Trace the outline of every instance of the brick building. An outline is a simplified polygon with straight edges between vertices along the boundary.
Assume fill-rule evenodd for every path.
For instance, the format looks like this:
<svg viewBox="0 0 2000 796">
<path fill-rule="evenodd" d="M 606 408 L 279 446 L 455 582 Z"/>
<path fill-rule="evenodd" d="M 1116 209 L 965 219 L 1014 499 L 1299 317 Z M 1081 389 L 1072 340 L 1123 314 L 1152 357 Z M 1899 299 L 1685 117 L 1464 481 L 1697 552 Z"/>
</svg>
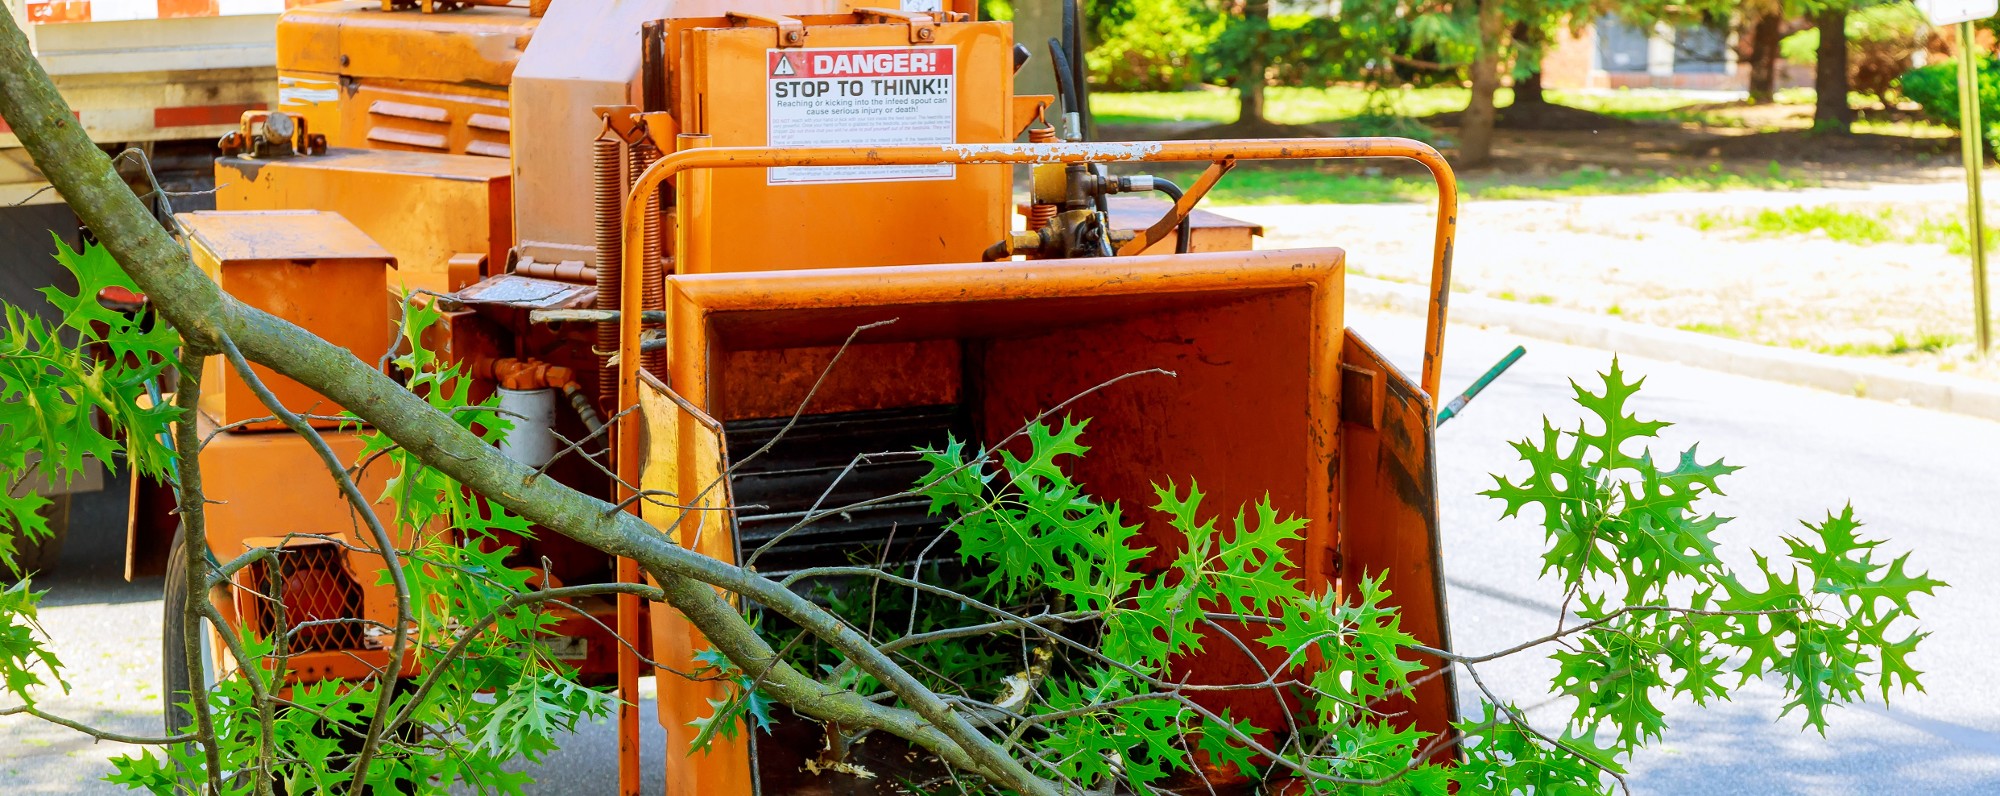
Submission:
<svg viewBox="0 0 2000 796">
<path fill-rule="evenodd" d="M 1748 80 L 1748 65 L 1739 67 L 1736 37 L 1727 23 L 1681 26 L 1661 25 L 1648 29 L 1607 14 L 1573 35 L 1565 29 L 1543 55 L 1542 74 L 1545 87 L 1555 89 L 1580 89 L 1651 88 L 1697 90 L 1746 90 Z M 1800 75 L 1779 62 L 1778 86 L 1811 85 L 1810 68 Z"/>
</svg>

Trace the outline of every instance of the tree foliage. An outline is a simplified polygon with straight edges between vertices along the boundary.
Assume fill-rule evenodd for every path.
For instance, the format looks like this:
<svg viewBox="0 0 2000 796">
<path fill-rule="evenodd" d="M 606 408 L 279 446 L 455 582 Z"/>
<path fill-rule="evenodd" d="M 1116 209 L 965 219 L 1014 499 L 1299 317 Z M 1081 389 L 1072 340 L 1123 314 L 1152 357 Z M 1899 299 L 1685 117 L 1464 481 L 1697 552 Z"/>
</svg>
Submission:
<svg viewBox="0 0 2000 796">
<path fill-rule="evenodd" d="M 132 281 L 103 249 L 91 246 L 77 253 L 58 237 L 56 257 L 77 280 L 75 294 L 53 287 L 41 289 L 55 312 L 53 323 L 7 303 L 0 308 L 0 474 L 0 569 L 21 578 L 0 590 L 0 682 L 7 695 L 32 706 L 39 686 L 62 686 L 59 659 L 47 647 L 36 620 L 41 593 L 31 589 L 32 576 L 16 566 L 17 544 L 45 539 L 51 533 L 41 512 L 49 500 L 20 486 L 31 475 L 55 484 L 71 484 L 92 459 L 114 469 L 123 462 L 143 477 L 169 476 L 173 455 L 161 440 L 176 411 L 150 398 L 179 341 L 168 327 L 109 310 L 97 301 L 100 290 L 133 287 Z"/>
<path fill-rule="evenodd" d="M 1705 497 L 1721 495 L 1719 480 L 1737 469 L 1718 460 L 1703 462 L 1693 446 L 1662 467 L 1643 446 L 1668 424 L 1639 418 L 1627 405 L 1644 379 L 1628 381 L 1615 360 L 1597 392 L 1576 386 L 1576 399 L 1591 418 L 1570 431 L 1545 423 L 1540 438 L 1514 443 L 1531 472 L 1519 481 L 1500 476 L 1487 495 L 1502 501 L 1509 516 L 1532 506 L 1540 510 L 1546 535 L 1545 573 L 1557 576 L 1580 607 L 1576 615 L 1586 628 L 1576 649 L 1558 652 L 1554 689 L 1574 699 L 1571 728 L 1617 739 L 1612 748 L 1627 754 L 1665 730 L 1658 699 L 1681 694 L 1699 703 L 1729 696 L 1728 676 L 1740 682 L 1776 673 L 1790 696 L 1785 713 L 1799 709 L 1806 725 L 1824 732 L 1828 706 L 1864 698 L 1871 683 L 1885 701 L 1893 687 L 1917 684 L 1906 654 L 1924 635 L 1912 629 L 1911 596 L 1935 592 L 1942 582 L 1908 571 L 1908 555 L 1878 561 L 1879 540 L 1862 538 L 1850 506 L 1786 539 L 1783 554 L 1753 552 L 1754 570 L 1732 569 L 1718 554 L 1717 532 L 1731 519 L 1702 511 Z"/>
</svg>

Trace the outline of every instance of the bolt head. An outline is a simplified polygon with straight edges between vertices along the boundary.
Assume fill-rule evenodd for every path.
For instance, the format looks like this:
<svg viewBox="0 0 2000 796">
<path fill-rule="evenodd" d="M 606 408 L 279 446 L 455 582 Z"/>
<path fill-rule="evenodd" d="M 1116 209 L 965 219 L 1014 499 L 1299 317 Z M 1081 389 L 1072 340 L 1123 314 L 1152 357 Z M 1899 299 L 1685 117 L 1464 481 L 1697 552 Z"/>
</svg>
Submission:
<svg viewBox="0 0 2000 796">
<path fill-rule="evenodd" d="M 266 141 L 275 145 L 282 145 L 290 142 L 296 129 L 296 123 L 293 117 L 281 111 L 273 111 L 264 119 L 262 131 Z"/>
</svg>

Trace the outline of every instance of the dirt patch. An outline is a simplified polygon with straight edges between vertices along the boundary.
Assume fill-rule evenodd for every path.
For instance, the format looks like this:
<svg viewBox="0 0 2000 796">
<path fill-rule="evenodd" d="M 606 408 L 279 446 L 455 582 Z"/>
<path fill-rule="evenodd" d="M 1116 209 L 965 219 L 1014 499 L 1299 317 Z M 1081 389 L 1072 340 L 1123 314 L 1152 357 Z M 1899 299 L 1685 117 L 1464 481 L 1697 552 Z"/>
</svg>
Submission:
<svg viewBox="0 0 2000 796">
<path fill-rule="evenodd" d="M 1239 121 L 1229 123 L 1200 127 L 1177 132 L 1175 138 L 1183 140 L 1272 138 L 1276 139 L 1329 137 L 1341 135 L 1337 125 L 1282 124 L 1263 120 Z"/>
<path fill-rule="evenodd" d="M 1925 165 L 1939 165 L 1928 162 L 1939 158 L 1959 156 L 1958 138 L 1920 138 L 1894 135 L 1817 133 L 1807 130 L 1783 130 L 1739 135 L 1719 135 L 1691 142 L 1683 148 L 1686 153 L 1693 156 L 1729 159 L 1850 165 L 1882 165 L 1913 162 Z"/>
<path fill-rule="evenodd" d="M 1535 131 L 1589 131 L 1663 125 L 1659 123 L 1641 123 L 1622 118 L 1552 103 L 1537 103 L 1508 106 L 1497 110 L 1495 124 L 1497 129 Z M 1456 128 L 1461 124 L 1462 110 L 1422 117 L 1419 121 L 1431 126 Z"/>
</svg>

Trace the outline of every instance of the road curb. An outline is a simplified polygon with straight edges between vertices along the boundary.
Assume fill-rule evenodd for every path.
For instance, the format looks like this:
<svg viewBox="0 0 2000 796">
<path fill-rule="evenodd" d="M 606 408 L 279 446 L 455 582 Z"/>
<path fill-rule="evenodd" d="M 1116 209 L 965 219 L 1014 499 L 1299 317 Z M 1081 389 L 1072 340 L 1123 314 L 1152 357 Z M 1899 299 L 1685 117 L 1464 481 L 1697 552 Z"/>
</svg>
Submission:
<svg viewBox="0 0 2000 796">
<path fill-rule="evenodd" d="M 1522 335 L 1568 344 L 1669 361 L 1717 371 L 2000 421 L 2000 384 L 1869 361 L 1773 347 L 1614 319 L 1573 310 L 1453 293 L 1450 304 L 1450 322 L 1506 328 Z M 1359 305 L 1410 314 L 1427 312 L 1427 296 L 1423 287 L 1350 275 L 1346 281 L 1348 298 Z"/>
</svg>

